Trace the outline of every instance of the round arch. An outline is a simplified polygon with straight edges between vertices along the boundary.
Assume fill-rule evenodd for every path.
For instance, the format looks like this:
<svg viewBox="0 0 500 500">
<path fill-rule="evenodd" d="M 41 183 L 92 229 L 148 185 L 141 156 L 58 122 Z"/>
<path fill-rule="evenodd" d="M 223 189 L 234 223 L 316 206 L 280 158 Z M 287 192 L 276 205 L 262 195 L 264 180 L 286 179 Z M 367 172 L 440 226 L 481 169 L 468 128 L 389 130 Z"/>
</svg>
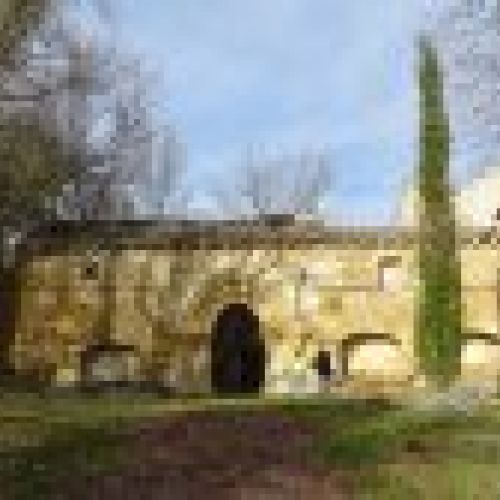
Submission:
<svg viewBox="0 0 500 500">
<path fill-rule="evenodd" d="M 190 300 L 183 306 L 183 313 L 190 332 L 204 335 L 212 332 L 214 319 L 222 308 L 227 304 L 239 303 L 246 304 L 252 311 L 256 311 L 260 297 L 254 282 L 256 275 L 246 273 L 242 268 L 229 267 L 213 273 L 204 280 L 202 285 L 191 296 Z"/>
<path fill-rule="evenodd" d="M 246 304 L 237 302 L 225 305 L 219 312 L 213 324 L 211 342 L 211 377 L 212 389 L 217 393 L 259 393 L 265 381 L 266 355 L 265 345 L 260 330 L 259 319 Z"/>
<path fill-rule="evenodd" d="M 490 379 L 497 379 L 500 374 L 500 339 L 496 334 L 485 332 L 468 332 L 462 337 L 460 356 L 461 375 L 465 380 Z"/>
<path fill-rule="evenodd" d="M 490 345 L 500 345 L 500 337 L 495 334 L 487 332 L 477 332 L 473 331 L 464 333 L 461 340 L 462 346 L 463 346 L 470 342 L 482 342 L 486 343 Z"/>
<path fill-rule="evenodd" d="M 349 378 L 352 374 L 351 359 L 356 349 L 360 349 L 371 344 L 375 346 L 385 345 L 390 349 L 399 349 L 401 346 L 401 342 L 391 335 L 386 333 L 356 333 L 350 335 L 342 340 L 338 349 L 337 350 L 337 363 L 339 367 L 342 378 Z"/>
</svg>

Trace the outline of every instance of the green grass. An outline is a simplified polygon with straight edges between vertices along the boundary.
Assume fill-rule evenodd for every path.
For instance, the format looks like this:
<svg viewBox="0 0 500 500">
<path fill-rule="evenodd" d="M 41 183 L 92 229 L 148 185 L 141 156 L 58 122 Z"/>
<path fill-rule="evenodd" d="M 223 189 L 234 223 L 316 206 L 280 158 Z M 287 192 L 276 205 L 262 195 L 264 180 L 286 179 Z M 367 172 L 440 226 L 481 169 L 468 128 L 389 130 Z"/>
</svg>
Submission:
<svg viewBox="0 0 500 500">
<path fill-rule="evenodd" d="M 218 407 L 225 411 L 236 407 L 263 406 L 254 399 L 234 399 L 216 400 L 209 398 L 193 398 L 171 399 L 150 395 L 128 394 L 45 396 L 24 393 L 5 392 L 0 397 L 0 498 L 12 499 L 51 498 L 54 483 L 67 477 L 86 475 L 118 467 L 129 459 L 127 434 L 134 425 L 145 420 L 164 419 L 179 412 L 200 411 L 207 408 Z"/>
<path fill-rule="evenodd" d="M 89 473 L 118 466 L 127 453 L 120 453 L 126 444 L 125 433 L 130 424 L 143 419 L 164 416 L 168 410 L 175 411 L 175 406 L 171 407 L 162 399 L 146 396 L 137 397 L 125 396 L 82 397 L 41 397 L 25 394 L 5 394 L 0 399 L 0 487 L 6 489 L 8 493 L 0 492 L 8 498 L 51 498 L 51 487 L 57 479 L 74 474 Z"/>
<path fill-rule="evenodd" d="M 50 498 L 55 481 L 66 477 L 86 475 L 119 467 L 129 456 L 127 452 L 127 431 L 136 424 L 147 419 L 164 419 L 176 413 L 212 409 L 223 412 L 237 412 L 274 407 L 306 408 L 313 403 L 282 399 L 264 400 L 251 397 L 218 398 L 190 397 L 171 399 L 148 395 L 113 394 L 94 396 L 73 395 L 44 397 L 20 392 L 4 392 L 0 397 L 0 498 L 11 499 Z"/>
<path fill-rule="evenodd" d="M 418 413 L 400 409 L 392 409 L 358 418 L 354 418 L 339 429 L 335 424 L 335 418 L 324 422 L 318 444 L 318 452 L 324 461 L 351 474 L 359 498 L 388 499 L 455 499 L 500 498 L 500 477 L 498 473 L 500 462 L 500 416 L 495 409 L 484 409 L 474 415 Z"/>
<path fill-rule="evenodd" d="M 362 401 L 278 398 L 267 400 L 251 398 L 188 398 L 172 400 L 153 396 L 123 395 L 89 397 L 77 396 L 40 398 L 32 395 L 4 394 L 0 399 L 0 488 L 4 498 L 50 498 L 54 479 L 89 474 L 118 467 L 127 457 L 127 430 L 139 421 L 166 417 L 178 412 L 214 409 L 223 412 L 244 412 L 249 409 L 274 410 L 314 424 L 320 430 L 315 450 L 317 459 L 345 472 L 352 480 L 357 491 L 357 498 L 453 499 L 500 498 L 500 482 L 498 472 L 500 460 L 500 414 L 497 408 L 482 409 L 473 415 L 417 413 L 379 401 Z"/>
<path fill-rule="evenodd" d="M 343 471 L 356 492 L 356 499 L 422 499 L 459 500 L 500 498 L 500 410 L 493 406 L 480 408 L 474 414 L 418 412 L 412 411 L 379 401 L 345 401 L 329 404 L 303 401 L 284 405 L 283 410 L 314 422 L 320 430 L 316 444 L 316 453 L 321 461 Z"/>
<path fill-rule="evenodd" d="M 7 498 L 31 499 L 38 498 L 51 498 L 54 485 L 58 482 L 74 475 L 97 473 L 101 470 L 108 470 L 120 464 L 125 453 L 125 442 L 122 435 L 110 428 L 91 429 L 77 428 L 67 429 L 54 435 L 40 446 L 27 447 L 16 450 L 11 450 L 0 455 L 0 475 L 4 481 Z"/>
</svg>

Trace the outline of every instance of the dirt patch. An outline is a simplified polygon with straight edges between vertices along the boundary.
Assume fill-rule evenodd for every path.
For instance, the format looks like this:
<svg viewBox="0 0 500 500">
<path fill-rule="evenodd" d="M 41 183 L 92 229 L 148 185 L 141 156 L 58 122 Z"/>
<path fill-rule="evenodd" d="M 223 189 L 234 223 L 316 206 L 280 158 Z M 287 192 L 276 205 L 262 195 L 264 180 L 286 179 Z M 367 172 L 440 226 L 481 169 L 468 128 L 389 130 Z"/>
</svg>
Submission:
<svg viewBox="0 0 500 500">
<path fill-rule="evenodd" d="M 311 498 L 320 499 L 353 498 L 347 493 L 349 488 L 342 476 L 315 461 L 311 452 L 314 445 L 315 431 L 313 427 L 277 413 L 259 411 L 254 413 L 228 414 L 207 411 L 190 413 L 161 424 L 156 423 L 142 424 L 130 437 L 130 458 L 127 465 L 114 473 L 85 478 L 74 479 L 62 489 L 57 498 L 88 499 L 234 499 L 306 499 Z"/>
</svg>

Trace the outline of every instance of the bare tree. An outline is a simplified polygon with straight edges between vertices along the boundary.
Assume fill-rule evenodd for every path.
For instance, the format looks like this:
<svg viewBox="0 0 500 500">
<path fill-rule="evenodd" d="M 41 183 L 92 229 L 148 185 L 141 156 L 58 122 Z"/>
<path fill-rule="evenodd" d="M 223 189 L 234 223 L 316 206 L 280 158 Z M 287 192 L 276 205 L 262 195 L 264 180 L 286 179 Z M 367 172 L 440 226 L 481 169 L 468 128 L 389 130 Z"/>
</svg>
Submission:
<svg viewBox="0 0 500 500">
<path fill-rule="evenodd" d="M 52 4 L 53 0 L 3 0 L 0 5 L 0 66 L 3 68 L 10 66 L 14 63 L 16 50 L 28 31 L 35 30 Z"/>
<path fill-rule="evenodd" d="M 18 231 L 19 223 L 51 216 L 79 219 L 96 218 L 135 217 L 139 212 L 156 215 L 161 211 L 164 200 L 175 190 L 182 166 L 180 148 L 173 129 L 162 121 L 161 111 L 151 97 L 154 93 L 154 81 L 145 74 L 143 66 L 138 59 L 121 53 L 100 34 L 99 23 L 80 23 L 69 17 L 63 3 L 32 2 L 37 14 L 35 23 L 24 20 L 32 17 L 12 8 L 24 23 L 14 39 L 3 37 L 11 44 L 0 75 L 0 200 L 2 211 L 2 226 Z M 12 20 L 4 22 L 4 30 L 17 23 Z"/>
<path fill-rule="evenodd" d="M 246 163 L 236 172 L 236 180 L 234 184 L 225 183 L 218 187 L 211 188 L 210 192 L 217 200 L 223 213 L 234 216 L 249 215 L 259 216 L 272 215 L 289 215 L 310 216 L 319 215 L 320 209 L 320 202 L 332 187 L 332 167 L 329 154 L 304 150 L 297 154 L 289 154 L 272 157 L 258 158 L 251 150 L 248 155 Z"/>
</svg>

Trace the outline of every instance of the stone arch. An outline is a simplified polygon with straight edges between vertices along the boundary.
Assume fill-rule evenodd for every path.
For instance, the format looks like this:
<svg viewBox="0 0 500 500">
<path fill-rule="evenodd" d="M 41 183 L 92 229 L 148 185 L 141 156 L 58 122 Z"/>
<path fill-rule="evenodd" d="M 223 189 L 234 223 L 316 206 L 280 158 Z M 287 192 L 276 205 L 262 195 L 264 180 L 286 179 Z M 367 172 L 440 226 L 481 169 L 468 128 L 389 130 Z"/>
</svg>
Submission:
<svg viewBox="0 0 500 500">
<path fill-rule="evenodd" d="M 361 349 L 364 347 L 369 347 L 371 343 L 375 346 L 388 346 L 389 349 L 399 349 L 401 346 L 401 342 L 392 335 L 385 333 L 355 333 L 357 334 L 352 334 L 342 340 L 338 349 L 337 350 L 337 364 L 339 367 L 343 379 L 351 378 L 353 369 L 351 365 L 352 361 L 352 357 L 356 349 Z"/>
<path fill-rule="evenodd" d="M 185 341 L 172 343 L 169 336 L 164 336 L 163 346 L 164 350 L 164 366 L 169 366 L 163 370 L 167 379 L 176 378 L 175 372 L 180 374 L 175 383 L 177 390 L 183 391 L 188 385 L 196 391 L 200 390 L 208 392 L 212 390 L 211 377 L 211 362 L 212 340 L 215 324 L 219 313 L 229 304 L 245 304 L 259 320 L 261 326 L 261 297 L 253 284 L 253 274 L 246 271 L 243 258 L 229 260 L 229 265 L 211 267 L 200 265 L 196 273 L 183 274 L 182 290 L 173 297 L 169 307 L 170 312 L 165 324 Z M 188 360 L 188 367 L 184 361 L 182 375 L 175 367 L 181 359 Z M 199 354 L 198 358 L 206 360 L 199 363 L 195 352 Z M 241 265 L 235 266 L 235 260 L 241 261 Z M 220 256 L 226 255 L 224 251 L 220 251 Z M 210 259 L 215 260 L 213 254 Z"/>
<path fill-rule="evenodd" d="M 184 319 L 184 323 L 188 328 L 190 333 L 197 333 L 203 335 L 211 333 L 214 319 L 222 307 L 227 304 L 238 303 L 246 304 L 253 311 L 257 311 L 260 297 L 254 285 L 255 275 L 246 273 L 244 269 L 233 267 L 228 267 L 209 274 L 202 284 L 192 296 L 180 312 Z"/>
<path fill-rule="evenodd" d="M 211 342 L 211 375 L 212 389 L 217 393 L 259 393 L 265 382 L 266 354 L 264 341 L 261 334 L 259 320 L 252 310 L 247 304 L 238 302 L 225 305 L 221 308 L 214 321 Z"/>
<path fill-rule="evenodd" d="M 500 345 L 500 337 L 494 333 L 484 332 L 479 332 L 481 331 L 476 332 L 468 332 L 463 334 L 462 339 L 462 345 L 463 345 L 469 342 L 476 341 L 482 341 L 491 345 Z"/>
<path fill-rule="evenodd" d="M 485 332 L 471 332 L 464 334 L 461 344 L 461 378 L 472 380 L 485 379 L 496 379 L 500 374 L 500 339 L 496 334 Z"/>
</svg>

